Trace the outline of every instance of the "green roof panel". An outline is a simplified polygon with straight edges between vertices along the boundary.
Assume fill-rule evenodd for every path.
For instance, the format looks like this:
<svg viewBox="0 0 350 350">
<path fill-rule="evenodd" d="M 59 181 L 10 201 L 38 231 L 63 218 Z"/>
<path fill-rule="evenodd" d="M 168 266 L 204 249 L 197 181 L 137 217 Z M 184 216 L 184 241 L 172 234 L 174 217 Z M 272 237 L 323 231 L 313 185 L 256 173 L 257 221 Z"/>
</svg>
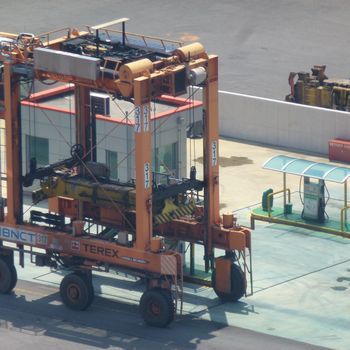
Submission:
<svg viewBox="0 0 350 350">
<path fill-rule="evenodd" d="M 282 171 L 280 170 L 284 168 L 283 167 L 289 164 L 290 162 L 295 160 L 295 158 L 290 157 L 282 155 L 278 155 L 268 160 L 263 166 L 263 168 L 269 169 L 271 170 Z"/>
<path fill-rule="evenodd" d="M 288 165 L 283 169 L 283 172 L 298 175 L 303 172 L 303 171 L 315 163 L 302 159 L 296 159 Z"/>
<path fill-rule="evenodd" d="M 342 183 L 346 181 L 346 180 L 350 175 L 350 169 L 342 167 L 336 167 L 330 171 L 326 176 L 325 180 L 330 181 L 336 182 L 340 182 Z"/>
<path fill-rule="evenodd" d="M 331 164 L 315 162 L 304 159 L 296 158 L 288 156 L 282 155 L 278 155 L 265 162 L 262 168 L 282 172 L 287 174 L 291 174 L 310 177 L 339 183 L 344 183 L 350 176 L 350 168 L 340 167 Z"/>
</svg>

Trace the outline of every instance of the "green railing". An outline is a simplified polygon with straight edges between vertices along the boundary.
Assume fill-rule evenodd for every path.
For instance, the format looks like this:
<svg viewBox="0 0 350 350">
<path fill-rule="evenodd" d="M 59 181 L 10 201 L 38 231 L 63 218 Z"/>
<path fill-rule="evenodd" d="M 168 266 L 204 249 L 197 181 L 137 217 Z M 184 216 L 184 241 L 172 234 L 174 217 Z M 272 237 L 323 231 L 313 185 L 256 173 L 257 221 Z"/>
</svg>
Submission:
<svg viewBox="0 0 350 350">
<path fill-rule="evenodd" d="M 274 195 L 278 194 L 283 193 L 285 194 L 287 191 L 288 195 L 288 203 L 290 203 L 291 197 L 291 192 L 289 188 L 288 188 L 268 194 L 267 198 L 267 202 L 268 216 L 271 217 L 271 202 Z M 285 211 L 285 208 L 284 209 Z"/>
<path fill-rule="evenodd" d="M 347 209 L 350 209 L 350 205 L 347 206 L 342 208 L 341 211 L 341 231 L 344 232 L 345 223 L 347 219 L 346 215 Z"/>
</svg>

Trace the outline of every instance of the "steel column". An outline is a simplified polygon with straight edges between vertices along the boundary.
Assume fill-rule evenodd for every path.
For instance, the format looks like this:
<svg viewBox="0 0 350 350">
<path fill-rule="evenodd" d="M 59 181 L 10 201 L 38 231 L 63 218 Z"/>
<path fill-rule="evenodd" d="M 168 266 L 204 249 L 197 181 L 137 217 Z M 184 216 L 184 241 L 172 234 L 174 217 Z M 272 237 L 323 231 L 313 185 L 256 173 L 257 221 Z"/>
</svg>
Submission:
<svg viewBox="0 0 350 350">
<path fill-rule="evenodd" d="M 91 133 L 91 129 L 90 96 L 90 88 L 76 84 L 75 85 L 75 111 L 76 139 L 76 143 L 83 145 L 85 160 L 90 160 L 92 156 L 90 151 L 91 145 L 90 139 Z M 78 219 L 83 219 L 83 202 L 78 200 Z M 78 167 L 78 172 L 83 174 L 86 170 L 85 168 L 81 163 Z"/>
<path fill-rule="evenodd" d="M 81 144 L 84 148 L 84 155 L 89 152 L 91 147 L 92 147 L 90 137 L 91 139 L 91 124 L 90 101 L 90 88 L 75 84 L 75 104 L 76 126 L 76 143 Z M 91 151 L 87 158 L 87 159 L 91 159 Z"/>
<path fill-rule="evenodd" d="M 210 56 L 208 61 L 207 72 L 207 82 L 203 90 L 203 112 L 204 124 L 203 141 L 204 169 L 204 180 L 206 185 L 204 191 L 205 202 L 206 230 L 204 244 L 205 242 L 205 270 L 209 271 L 209 264 L 213 259 L 212 230 L 212 225 L 220 225 L 219 198 L 219 133 L 218 110 L 218 56 Z"/>
<path fill-rule="evenodd" d="M 134 93 L 135 115 L 135 157 L 136 179 L 136 241 L 135 245 L 137 249 L 146 250 L 150 248 L 150 243 L 152 235 L 152 157 L 151 153 L 152 151 L 150 123 L 150 88 L 149 90 L 150 80 L 148 77 L 141 77 L 134 80 Z"/>
<path fill-rule="evenodd" d="M 21 178 L 22 174 L 21 143 L 21 136 L 20 101 L 20 87 L 18 82 L 14 82 L 11 71 L 12 65 L 8 62 L 4 62 L 4 82 L 5 104 L 5 119 L 6 141 L 7 182 L 7 213 L 6 222 L 12 224 L 17 224 L 22 223 L 23 219 L 22 186 Z"/>
</svg>

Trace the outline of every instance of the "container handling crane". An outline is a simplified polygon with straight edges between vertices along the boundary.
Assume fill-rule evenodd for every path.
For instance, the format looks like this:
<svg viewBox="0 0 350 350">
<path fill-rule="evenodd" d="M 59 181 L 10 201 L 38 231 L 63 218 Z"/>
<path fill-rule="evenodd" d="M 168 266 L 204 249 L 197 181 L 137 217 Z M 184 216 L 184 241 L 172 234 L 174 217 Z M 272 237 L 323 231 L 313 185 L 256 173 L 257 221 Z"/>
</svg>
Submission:
<svg viewBox="0 0 350 350">
<path fill-rule="evenodd" d="M 61 281 L 60 292 L 63 303 L 71 309 L 84 310 L 93 302 L 92 272 L 97 270 L 107 272 L 111 269 L 120 270 L 144 279 L 146 288 L 140 300 L 140 313 L 147 324 L 163 327 L 170 323 L 178 309 L 178 300 L 182 301 L 182 289 L 183 279 L 213 287 L 219 297 L 227 301 L 236 301 L 247 294 L 247 281 L 251 282 L 251 238 L 249 230 L 236 224 L 232 216 L 222 222 L 219 211 L 218 114 L 218 57 L 207 54 L 201 44 L 195 43 L 167 50 L 164 39 L 157 39 L 160 46 L 156 49 L 148 46 L 144 36 L 133 35 L 139 39 L 138 44 L 132 44 L 125 29 L 127 18 L 82 30 L 66 29 L 65 35 L 53 38 L 55 31 L 38 36 L 25 33 L 18 35 L 0 33 L 1 99 L 3 99 L 6 134 L 7 197 L 0 200 L 0 293 L 7 293 L 13 290 L 18 279 L 14 262 L 14 252 L 18 251 L 19 263 L 24 268 L 24 254 L 29 253 L 37 266 L 65 267 L 71 271 Z M 203 87 L 203 121 L 204 181 L 196 180 L 196 169 L 192 167 L 190 178 L 174 181 L 158 186 L 152 173 L 152 157 L 150 121 L 150 102 L 163 94 L 178 96 L 185 93 L 190 85 Z M 71 158 L 39 168 L 32 159 L 29 173 L 22 177 L 20 83 L 23 79 L 44 81 L 51 80 L 74 84 L 76 112 L 76 142 L 71 151 Z M 94 151 L 97 146 L 91 130 L 93 115 L 90 110 L 89 95 L 91 89 L 107 92 L 115 97 L 133 102 L 135 123 L 135 181 L 124 183 L 110 180 L 107 166 L 96 162 Z M 185 276 L 181 254 L 166 247 L 164 238 L 189 242 L 192 248 L 196 243 L 204 246 L 205 273 L 213 272 L 211 281 L 194 278 L 193 271 Z M 40 188 L 33 192 L 33 203 L 49 198 L 49 212 L 31 210 L 29 220 L 23 216 L 23 186 L 31 186 L 36 178 L 40 181 Z M 193 194 L 204 190 L 204 201 L 199 202 Z M 92 232 L 84 228 L 94 224 L 103 229 Z M 108 29 L 111 25 L 122 24 L 122 31 Z M 224 250 L 224 255 L 215 258 L 215 249 Z"/>
</svg>

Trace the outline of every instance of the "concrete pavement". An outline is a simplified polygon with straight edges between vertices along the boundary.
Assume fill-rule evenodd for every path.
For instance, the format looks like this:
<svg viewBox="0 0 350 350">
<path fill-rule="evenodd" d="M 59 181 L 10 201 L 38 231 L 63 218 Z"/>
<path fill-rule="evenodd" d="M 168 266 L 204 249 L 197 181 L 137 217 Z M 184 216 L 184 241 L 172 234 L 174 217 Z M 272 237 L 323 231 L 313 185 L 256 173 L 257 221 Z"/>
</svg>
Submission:
<svg viewBox="0 0 350 350">
<path fill-rule="evenodd" d="M 346 311 L 350 306 L 350 302 L 348 297 L 350 276 L 350 262 L 348 252 L 350 241 L 339 237 L 290 227 L 258 223 L 252 237 L 253 255 L 254 295 L 235 304 L 221 303 L 211 288 L 201 287 L 188 284 L 185 286 L 184 309 L 184 317 L 179 318 L 175 324 L 170 327 L 166 334 L 177 334 L 177 328 L 180 324 L 191 329 L 189 320 L 203 320 L 221 324 L 219 327 L 240 327 L 261 334 L 282 337 L 318 346 L 347 350 L 350 338 L 346 325 L 350 323 L 350 316 Z M 223 212 L 241 208 L 236 213 L 241 224 L 248 225 L 250 209 L 260 200 L 262 191 L 270 187 L 277 189 L 281 186 L 281 174 L 271 172 L 261 169 L 262 162 L 278 153 L 286 153 L 292 156 L 303 156 L 283 150 L 270 149 L 263 146 L 246 144 L 231 140 L 220 140 L 220 148 L 222 165 L 220 178 Z M 94 274 L 94 286 L 96 293 L 117 303 L 127 315 L 121 318 L 130 321 L 128 328 L 138 327 L 142 322 L 137 311 L 138 302 L 144 287 L 137 281 L 120 276 Z M 63 273 L 33 266 L 27 261 L 26 268 L 18 270 L 20 280 L 29 282 L 24 289 L 20 287 L 16 294 L 33 295 L 45 303 L 45 297 L 40 295 L 42 288 L 53 288 L 57 291 Z M 292 199 L 296 206 L 299 199 L 298 193 L 299 178 L 290 176 L 287 180 L 294 194 Z M 92 322 L 99 317 L 94 306 L 84 316 L 84 322 Z M 106 312 L 104 317 L 108 319 L 109 327 L 119 324 L 118 315 Z M 220 334 L 215 346 L 222 344 L 225 349 L 228 333 Z M 77 316 L 70 311 L 62 311 L 62 317 L 73 322 Z M 197 247 L 197 265 L 203 265 L 201 247 Z M 309 159 L 326 162 L 325 158 L 303 155 Z M 199 171 L 200 147 L 197 139 L 197 166 Z M 53 309 L 46 316 L 55 318 L 57 313 Z M 56 300 L 47 299 L 48 305 L 60 303 Z M 203 343 L 199 336 L 201 346 L 210 348 L 210 343 Z M 202 337 L 207 330 L 201 328 L 198 332 Z M 117 331 L 124 334 L 125 329 L 121 328 Z M 147 328 L 149 333 L 157 332 Z"/>
<path fill-rule="evenodd" d="M 56 349 L 68 350 L 79 349 L 168 349 L 236 349 L 249 350 L 263 348 L 274 350 L 282 349 L 287 350 L 314 350 L 322 348 L 277 337 L 270 336 L 246 330 L 236 327 L 228 327 L 222 324 L 207 321 L 188 315 L 174 322 L 170 327 L 161 330 L 144 326 L 137 312 L 137 307 L 133 304 L 129 305 L 97 297 L 91 308 L 85 312 L 74 312 L 65 308 L 61 303 L 55 288 L 30 282 L 20 281 L 14 295 L 0 295 L 0 334 L 3 348 L 14 350 L 21 349 L 27 346 L 37 350 Z"/>
</svg>

